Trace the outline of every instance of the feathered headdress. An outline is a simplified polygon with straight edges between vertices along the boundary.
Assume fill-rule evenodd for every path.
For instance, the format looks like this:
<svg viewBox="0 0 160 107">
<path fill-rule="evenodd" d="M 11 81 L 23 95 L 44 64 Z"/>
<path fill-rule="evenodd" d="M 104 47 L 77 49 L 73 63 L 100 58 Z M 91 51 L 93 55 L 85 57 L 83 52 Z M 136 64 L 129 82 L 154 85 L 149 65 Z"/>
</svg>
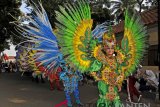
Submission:
<svg viewBox="0 0 160 107">
<path fill-rule="evenodd" d="M 116 41 L 115 36 L 112 30 L 111 25 L 108 31 L 109 32 L 104 33 L 103 38 L 103 44 L 104 48 L 112 48 L 113 46 L 113 49 L 116 45 Z"/>
</svg>

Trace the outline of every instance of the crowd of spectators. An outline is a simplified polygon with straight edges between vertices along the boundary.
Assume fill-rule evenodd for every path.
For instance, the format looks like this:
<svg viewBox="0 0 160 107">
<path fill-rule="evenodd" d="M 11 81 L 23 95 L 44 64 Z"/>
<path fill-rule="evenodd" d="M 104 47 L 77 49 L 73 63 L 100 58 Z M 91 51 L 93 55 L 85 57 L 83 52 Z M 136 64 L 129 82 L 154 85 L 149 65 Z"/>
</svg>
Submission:
<svg viewBox="0 0 160 107">
<path fill-rule="evenodd" d="M 17 68 L 16 63 L 11 61 L 9 62 L 2 62 L 1 60 L 0 65 L 0 72 L 5 72 L 12 73 L 17 72 Z"/>
</svg>

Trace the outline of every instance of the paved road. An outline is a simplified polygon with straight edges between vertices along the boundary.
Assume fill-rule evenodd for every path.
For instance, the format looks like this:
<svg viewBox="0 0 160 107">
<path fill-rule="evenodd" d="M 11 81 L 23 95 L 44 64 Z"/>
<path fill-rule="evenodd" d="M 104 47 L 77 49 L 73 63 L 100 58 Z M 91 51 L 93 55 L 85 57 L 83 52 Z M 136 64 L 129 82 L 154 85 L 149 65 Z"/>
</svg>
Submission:
<svg viewBox="0 0 160 107">
<path fill-rule="evenodd" d="M 60 102 L 65 100 L 63 91 L 56 91 L 58 90 L 50 91 L 49 89 L 49 85 L 47 81 L 43 84 L 43 83 L 36 84 L 38 83 L 32 82 L 30 77 L 21 77 L 20 74 L 16 73 L 1 73 L 0 76 L 0 107 L 54 107 L 54 105 L 59 103 Z M 86 103 L 96 103 L 96 101 L 98 97 L 98 91 L 96 86 L 86 85 L 79 87 L 81 100 L 84 104 L 86 104 L 86 107 L 89 107 Z M 160 103 L 154 101 L 155 95 L 148 93 L 143 93 L 143 97 L 142 102 L 143 103 L 147 106 L 145 107 L 160 107 Z M 124 106 L 126 107 L 127 105 L 125 101 L 126 95 L 125 91 L 120 93 Z M 144 107 L 142 105 L 142 103 L 140 107 Z M 90 107 L 94 107 L 93 105 Z M 127 104 L 130 105 L 132 104 Z M 130 107 L 132 106 L 127 106 Z M 137 107 L 139 106 L 134 106 Z"/>
</svg>

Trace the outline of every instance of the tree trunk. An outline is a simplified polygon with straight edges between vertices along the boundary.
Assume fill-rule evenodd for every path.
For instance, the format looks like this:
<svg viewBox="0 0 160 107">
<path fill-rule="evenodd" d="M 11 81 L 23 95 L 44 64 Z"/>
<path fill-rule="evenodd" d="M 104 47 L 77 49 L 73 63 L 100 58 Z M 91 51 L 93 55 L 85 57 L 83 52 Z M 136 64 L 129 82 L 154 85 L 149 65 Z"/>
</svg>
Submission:
<svg viewBox="0 0 160 107">
<path fill-rule="evenodd" d="M 140 3 L 139 5 L 139 13 L 141 13 L 141 12 L 142 7 Z"/>
<path fill-rule="evenodd" d="M 1 50 L 0 53 L 0 62 L 2 59 L 1 54 Z"/>
</svg>

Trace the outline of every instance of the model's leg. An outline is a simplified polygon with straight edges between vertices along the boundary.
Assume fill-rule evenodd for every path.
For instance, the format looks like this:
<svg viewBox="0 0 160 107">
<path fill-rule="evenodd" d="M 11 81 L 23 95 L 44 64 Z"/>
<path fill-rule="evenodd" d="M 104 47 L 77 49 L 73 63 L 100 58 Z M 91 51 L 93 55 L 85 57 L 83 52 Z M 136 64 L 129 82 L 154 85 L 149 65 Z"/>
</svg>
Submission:
<svg viewBox="0 0 160 107">
<path fill-rule="evenodd" d="M 71 98 L 70 97 L 70 93 L 67 89 L 65 92 L 65 94 L 67 102 L 67 106 L 70 107 L 72 107 Z"/>
<path fill-rule="evenodd" d="M 45 83 L 44 79 L 41 73 L 41 83 Z"/>
<path fill-rule="evenodd" d="M 99 94 L 99 98 L 97 102 L 97 107 L 109 107 L 109 102 L 110 101 L 106 100 L 106 94 L 108 90 L 108 85 L 106 85 L 103 81 L 99 81 L 98 84 Z"/>
<path fill-rule="evenodd" d="M 77 86 L 74 91 L 74 96 L 76 100 L 76 103 L 80 105 L 83 105 L 80 100 L 79 93 L 79 91 L 78 86 Z"/>
<path fill-rule="evenodd" d="M 121 102 L 120 99 L 118 91 L 118 88 L 116 87 L 114 87 L 114 90 L 116 94 L 116 96 L 113 102 L 114 106 L 113 104 L 113 107 L 123 107 Z"/>
<path fill-rule="evenodd" d="M 123 107 L 121 102 L 120 99 L 115 99 L 114 102 L 114 106 L 112 107 Z"/>
<path fill-rule="evenodd" d="M 35 79 L 36 81 L 36 83 L 39 83 L 39 79 L 37 74 Z"/>
<path fill-rule="evenodd" d="M 60 86 L 60 82 L 57 78 L 55 81 L 56 82 L 56 86 L 59 91 L 63 91 L 62 90 Z"/>
<path fill-rule="evenodd" d="M 50 83 L 50 89 L 51 91 L 54 90 L 53 81 L 49 81 Z"/>
</svg>

